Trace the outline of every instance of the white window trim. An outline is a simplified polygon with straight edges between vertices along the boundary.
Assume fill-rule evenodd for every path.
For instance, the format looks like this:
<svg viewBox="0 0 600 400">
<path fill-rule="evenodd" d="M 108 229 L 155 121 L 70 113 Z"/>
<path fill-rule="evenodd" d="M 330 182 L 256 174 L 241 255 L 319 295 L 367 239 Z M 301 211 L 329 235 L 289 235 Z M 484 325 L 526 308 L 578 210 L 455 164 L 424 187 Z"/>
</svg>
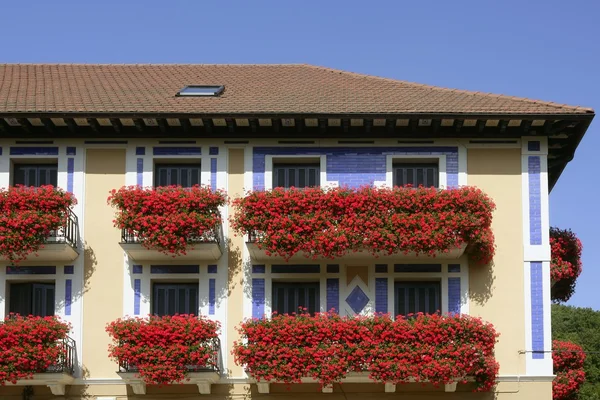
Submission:
<svg viewBox="0 0 600 400">
<path fill-rule="evenodd" d="M 416 281 L 439 280 L 441 284 L 440 302 L 442 314 L 448 314 L 448 277 L 456 277 L 461 279 L 460 293 L 461 301 L 461 314 L 469 315 L 469 263 L 465 256 L 457 260 L 437 260 L 424 259 L 417 262 L 425 264 L 436 263 L 441 264 L 441 272 L 413 273 L 394 273 L 394 263 L 388 263 L 388 273 L 375 273 L 376 260 L 372 263 L 365 265 L 369 272 L 369 282 L 363 282 L 357 275 L 349 284 L 345 284 L 347 276 L 346 269 L 347 264 L 336 264 L 334 259 L 328 263 L 316 262 L 312 263 L 307 259 L 306 263 L 296 263 L 288 265 L 320 265 L 320 273 L 271 273 L 271 264 L 266 264 L 264 273 L 250 273 L 249 280 L 256 278 L 265 280 L 265 294 L 264 313 L 268 316 L 272 316 L 272 286 L 274 281 L 318 282 L 320 290 L 320 312 L 327 312 L 327 279 L 339 279 L 339 315 L 355 315 L 345 301 L 352 290 L 357 284 L 371 299 L 359 315 L 372 315 L 375 311 L 375 278 L 388 278 L 388 311 L 391 315 L 395 312 L 394 283 L 398 281 Z M 460 264 L 460 273 L 448 273 L 448 264 Z M 334 264 L 339 265 L 339 273 L 327 273 L 327 264 Z M 247 308 L 245 316 L 251 318 L 251 299 L 246 301 Z M 402 263 L 416 263 L 407 261 Z M 284 264 L 277 263 L 273 265 Z"/>
<path fill-rule="evenodd" d="M 437 159 L 439 170 L 439 188 L 442 189 L 447 187 L 446 160 L 446 155 L 414 155 L 412 154 L 408 155 L 386 155 L 386 182 L 375 181 L 375 186 L 381 187 L 382 186 L 393 187 L 393 165 L 395 161 L 404 161 L 408 162 L 417 160 L 430 159 Z"/>
<path fill-rule="evenodd" d="M 273 190 L 273 159 L 289 159 L 292 161 L 295 159 L 302 159 L 311 158 L 318 159 L 320 163 L 320 185 L 322 187 L 335 184 L 334 182 L 327 182 L 326 163 L 326 155 L 319 155 L 306 154 L 302 155 L 265 155 L 265 162 L 264 185 L 265 190 Z"/>
<path fill-rule="evenodd" d="M 7 288 L 10 283 L 25 283 L 42 282 L 55 284 L 55 315 L 64 320 L 68 318 L 65 314 L 65 295 L 66 279 L 74 279 L 63 274 L 64 265 L 56 265 L 56 274 L 23 274 L 9 275 L 5 273 L 6 267 L 2 266 L 2 273 L 0 273 L 1 284 L 0 285 L 0 319 L 4 319 L 8 312 L 8 307 L 10 299 L 7 296 Z"/>
</svg>

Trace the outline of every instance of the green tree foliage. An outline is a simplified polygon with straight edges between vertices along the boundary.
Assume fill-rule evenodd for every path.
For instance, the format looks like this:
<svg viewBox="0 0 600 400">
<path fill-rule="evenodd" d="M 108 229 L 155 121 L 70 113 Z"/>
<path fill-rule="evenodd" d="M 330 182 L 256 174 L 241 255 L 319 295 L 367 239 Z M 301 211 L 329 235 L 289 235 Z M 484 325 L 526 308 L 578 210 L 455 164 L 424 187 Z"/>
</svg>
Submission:
<svg viewBox="0 0 600 400">
<path fill-rule="evenodd" d="M 586 381 L 582 387 L 579 396 L 579 400 L 600 400 L 600 311 L 595 311 L 590 308 L 581 308 L 577 307 L 554 304 L 552 306 L 552 324 L 553 340 L 559 340 L 570 341 L 582 346 L 585 351 L 588 352 L 585 363 Z M 593 352 L 599 352 L 595 355 Z"/>
</svg>

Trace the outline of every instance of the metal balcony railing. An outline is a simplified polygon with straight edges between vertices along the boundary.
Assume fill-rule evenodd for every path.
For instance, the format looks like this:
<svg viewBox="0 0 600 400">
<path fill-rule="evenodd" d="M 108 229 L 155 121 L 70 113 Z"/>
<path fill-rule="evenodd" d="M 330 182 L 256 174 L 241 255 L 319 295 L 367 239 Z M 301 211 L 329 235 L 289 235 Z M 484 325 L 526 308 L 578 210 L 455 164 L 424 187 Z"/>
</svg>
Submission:
<svg viewBox="0 0 600 400">
<path fill-rule="evenodd" d="M 67 337 L 60 342 L 61 352 L 58 359 L 56 363 L 52 365 L 43 372 L 46 373 L 65 373 L 73 376 L 76 360 L 76 345 L 74 339 Z"/>
<path fill-rule="evenodd" d="M 203 235 L 199 236 L 191 236 L 187 238 L 187 243 L 215 243 L 220 246 L 222 235 L 222 227 L 220 223 L 213 229 L 204 233 Z M 126 229 L 122 229 L 121 236 L 121 243 L 128 244 L 135 244 L 140 242 L 137 232 Z"/>
<path fill-rule="evenodd" d="M 67 213 L 66 223 L 58 229 L 54 231 L 52 231 L 46 240 L 46 243 L 50 244 L 55 243 L 67 243 L 75 249 L 77 249 L 79 245 L 79 233 L 78 218 L 70 209 Z"/>
<path fill-rule="evenodd" d="M 211 356 L 207 362 L 208 366 L 206 365 L 201 366 L 199 365 L 186 365 L 186 372 L 220 372 L 221 370 L 222 363 L 220 346 L 220 342 L 219 338 L 215 338 L 210 340 L 209 344 L 211 349 Z M 137 367 L 129 364 L 123 360 L 119 360 L 119 372 L 138 372 Z"/>
</svg>

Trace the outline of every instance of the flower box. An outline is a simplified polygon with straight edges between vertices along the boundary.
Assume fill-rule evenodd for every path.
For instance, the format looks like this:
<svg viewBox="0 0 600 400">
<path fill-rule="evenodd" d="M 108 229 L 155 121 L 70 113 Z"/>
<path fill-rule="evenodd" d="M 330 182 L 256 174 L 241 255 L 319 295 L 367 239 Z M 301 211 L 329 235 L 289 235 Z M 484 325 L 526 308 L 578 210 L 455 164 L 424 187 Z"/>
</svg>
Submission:
<svg viewBox="0 0 600 400">
<path fill-rule="evenodd" d="M 474 262 L 485 263 L 491 262 L 495 250 L 493 234 L 491 229 L 492 213 L 495 207 L 491 199 L 478 189 L 471 187 L 440 190 L 433 188 L 408 188 L 404 187 L 386 188 L 363 187 L 358 189 L 344 188 L 312 188 L 284 190 L 280 188 L 269 191 L 256 191 L 233 201 L 235 213 L 231 220 L 232 227 L 238 234 L 249 235 L 248 247 L 252 256 L 258 261 L 295 260 L 302 257 L 316 259 L 363 258 L 367 259 L 380 258 L 384 259 L 440 257 L 454 259 L 466 252 Z"/>
<path fill-rule="evenodd" d="M 565 301 L 569 300 L 574 291 L 576 281 L 582 270 L 581 256 L 582 248 L 581 242 L 573 232 L 569 230 L 563 230 L 556 228 L 550 228 L 551 262 L 550 268 L 551 280 L 551 298 L 555 301 Z"/>
<path fill-rule="evenodd" d="M 144 188 L 137 186 L 128 186 L 111 192 L 108 201 L 117 211 L 114 225 L 122 230 L 121 246 L 136 261 L 167 260 L 182 256 L 187 259 L 214 261 L 222 255 L 220 244 L 222 240 L 221 226 L 222 220 L 219 208 L 226 204 L 226 196 L 220 192 L 216 192 L 207 187 L 196 186 L 189 188 L 174 186 L 150 188 Z"/>
<path fill-rule="evenodd" d="M 218 336 L 219 323 L 205 318 L 191 315 L 176 315 L 172 316 L 150 316 L 146 318 L 131 318 L 119 319 L 108 324 L 106 329 L 113 341 L 109 348 L 109 356 L 119 363 L 119 374 L 125 382 L 131 385 L 136 394 L 144 394 L 146 385 L 168 385 L 189 382 L 197 384 L 201 393 L 210 393 L 210 385 L 218 380 L 220 368 L 220 348 Z"/>
<path fill-rule="evenodd" d="M 387 392 L 395 391 L 395 384 L 417 382 L 429 383 L 435 386 L 443 386 L 446 391 L 455 391 L 457 382 L 474 381 L 476 391 L 490 391 L 495 384 L 499 366 L 493 355 L 497 335 L 493 327 L 477 318 L 461 315 L 419 315 L 409 319 L 399 317 L 394 320 L 387 315 L 378 315 L 367 317 L 342 317 L 334 313 L 321 313 L 313 316 L 308 314 L 288 315 L 276 315 L 271 318 L 256 319 L 245 321 L 240 327 L 241 340 L 234 344 L 233 352 L 237 364 L 244 366 L 248 374 L 255 379 L 261 392 L 268 392 L 270 383 L 320 383 L 330 393 L 333 383 L 356 382 L 368 382 L 384 384 Z"/>
<path fill-rule="evenodd" d="M 71 326 L 54 317 L 22 317 L 11 313 L 0 326 L 0 335 L 3 339 L 0 345 L 0 384 L 9 384 L 21 386 L 28 386 L 43 385 L 48 386 L 54 395 L 65 395 L 65 385 L 72 384 L 74 380 L 73 374 L 76 360 L 75 342 L 67 336 Z"/>
<path fill-rule="evenodd" d="M 63 191 L 52 186 L 30 187 L 17 186 L 0 190 L 0 259 L 16 264 L 26 261 L 30 262 L 35 261 L 62 261 L 69 262 L 74 260 L 78 257 L 79 235 L 77 217 L 72 213 L 71 208 L 76 202 L 72 194 Z"/>
</svg>

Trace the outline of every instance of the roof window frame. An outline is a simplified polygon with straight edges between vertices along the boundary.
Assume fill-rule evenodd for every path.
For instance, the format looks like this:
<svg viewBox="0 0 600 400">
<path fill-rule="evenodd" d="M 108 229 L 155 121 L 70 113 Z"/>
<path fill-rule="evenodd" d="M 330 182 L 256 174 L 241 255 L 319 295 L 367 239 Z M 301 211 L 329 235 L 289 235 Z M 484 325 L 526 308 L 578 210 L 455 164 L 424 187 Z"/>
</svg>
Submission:
<svg viewBox="0 0 600 400">
<path fill-rule="evenodd" d="M 177 92 L 176 97 L 215 97 L 219 96 L 224 92 L 225 86 L 223 85 L 187 85 Z M 208 92 L 194 92 L 193 89 L 206 89 Z M 189 92 L 185 93 L 187 89 Z M 214 89 L 211 91 L 209 90 Z"/>
</svg>

